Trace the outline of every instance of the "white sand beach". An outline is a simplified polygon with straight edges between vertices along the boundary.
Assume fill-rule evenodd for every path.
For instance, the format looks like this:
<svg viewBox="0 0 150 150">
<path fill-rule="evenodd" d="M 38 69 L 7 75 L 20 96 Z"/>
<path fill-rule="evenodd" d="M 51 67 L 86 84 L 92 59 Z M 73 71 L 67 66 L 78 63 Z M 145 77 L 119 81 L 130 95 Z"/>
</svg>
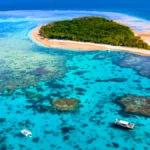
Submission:
<svg viewBox="0 0 150 150">
<path fill-rule="evenodd" d="M 39 32 L 41 27 L 41 26 L 38 27 L 32 30 L 31 35 L 32 40 L 38 43 L 43 46 L 47 47 L 56 48 L 65 49 L 74 50 L 87 51 L 104 50 L 112 50 L 128 52 L 137 54 L 145 56 L 150 56 L 150 50 L 141 49 L 137 48 L 133 48 L 120 46 L 115 46 L 104 44 L 98 44 L 86 42 L 80 42 L 64 40 L 49 39 L 41 37 Z M 150 31 L 148 32 L 136 32 L 133 30 L 135 34 L 136 35 L 140 36 L 142 39 L 150 45 Z"/>
</svg>

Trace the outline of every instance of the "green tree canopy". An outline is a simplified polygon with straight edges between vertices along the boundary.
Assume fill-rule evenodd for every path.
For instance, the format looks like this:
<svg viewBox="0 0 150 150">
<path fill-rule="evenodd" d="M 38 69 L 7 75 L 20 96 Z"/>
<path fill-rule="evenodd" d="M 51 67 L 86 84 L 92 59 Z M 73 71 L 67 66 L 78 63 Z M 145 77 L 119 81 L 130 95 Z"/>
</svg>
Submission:
<svg viewBox="0 0 150 150">
<path fill-rule="evenodd" d="M 134 34 L 129 27 L 101 17 L 83 17 L 81 18 L 76 18 L 71 20 L 67 20 L 54 22 L 51 23 L 41 27 L 40 32 L 41 35 L 46 38 L 57 39 L 71 40 L 76 41 L 91 42 L 96 43 L 109 44 L 117 46 L 124 46 L 142 48 L 146 49 L 150 49 L 150 48 L 147 43 L 144 42 L 139 36 L 135 36 Z"/>
</svg>

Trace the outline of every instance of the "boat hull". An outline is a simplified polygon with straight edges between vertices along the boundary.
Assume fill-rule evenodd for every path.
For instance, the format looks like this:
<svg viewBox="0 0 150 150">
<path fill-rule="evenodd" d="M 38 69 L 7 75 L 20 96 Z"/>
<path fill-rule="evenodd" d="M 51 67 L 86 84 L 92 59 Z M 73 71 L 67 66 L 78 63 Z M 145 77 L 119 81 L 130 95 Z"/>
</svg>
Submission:
<svg viewBox="0 0 150 150">
<path fill-rule="evenodd" d="M 117 126 L 128 129 L 133 129 L 134 128 L 134 124 L 132 124 L 128 122 L 120 120 L 117 120 L 116 118 L 115 125 Z"/>
</svg>

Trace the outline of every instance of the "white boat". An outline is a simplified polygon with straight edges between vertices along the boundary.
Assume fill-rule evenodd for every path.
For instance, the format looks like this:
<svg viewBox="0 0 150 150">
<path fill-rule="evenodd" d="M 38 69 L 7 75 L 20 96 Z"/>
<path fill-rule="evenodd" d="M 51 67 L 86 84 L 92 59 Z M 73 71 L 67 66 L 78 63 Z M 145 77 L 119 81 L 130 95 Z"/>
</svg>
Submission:
<svg viewBox="0 0 150 150">
<path fill-rule="evenodd" d="M 130 123 L 126 121 L 116 119 L 115 124 L 121 127 L 128 128 L 129 129 L 133 129 L 135 125 Z"/>
<path fill-rule="evenodd" d="M 28 130 L 27 129 L 23 129 L 22 131 L 21 129 L 21 133 L 27 137 L 32 137 L 32 133 Z"/>
</svg>

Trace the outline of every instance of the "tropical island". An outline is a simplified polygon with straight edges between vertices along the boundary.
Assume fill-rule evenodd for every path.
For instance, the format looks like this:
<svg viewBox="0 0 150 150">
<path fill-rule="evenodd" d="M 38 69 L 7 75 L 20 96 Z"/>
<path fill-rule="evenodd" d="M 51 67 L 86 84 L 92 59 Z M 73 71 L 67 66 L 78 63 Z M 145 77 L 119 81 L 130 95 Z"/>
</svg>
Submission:
<svg viewBox="0 0 150 150">
<path fill-rule="evenodd" d="M 141 54 L 150 55 L 150 51 L 146 51 L 150 49 L 150 47 L 148 43 L 143 40 L 140 36 L 136 35 L 134 31 L 129 27 L 118 23 L 112 20 L 109 20 L 105 18 L 99 17 L 83 17 L 81 18 L 77 18 L 70 20 L 57 21 L 37 28 L 32 31 L 32 36 L 35 41 L 45 46 L 49 47 L 64 48 L 68 49 L 87 50 L 118 50 L 131 52 Z"/>
</svg>

